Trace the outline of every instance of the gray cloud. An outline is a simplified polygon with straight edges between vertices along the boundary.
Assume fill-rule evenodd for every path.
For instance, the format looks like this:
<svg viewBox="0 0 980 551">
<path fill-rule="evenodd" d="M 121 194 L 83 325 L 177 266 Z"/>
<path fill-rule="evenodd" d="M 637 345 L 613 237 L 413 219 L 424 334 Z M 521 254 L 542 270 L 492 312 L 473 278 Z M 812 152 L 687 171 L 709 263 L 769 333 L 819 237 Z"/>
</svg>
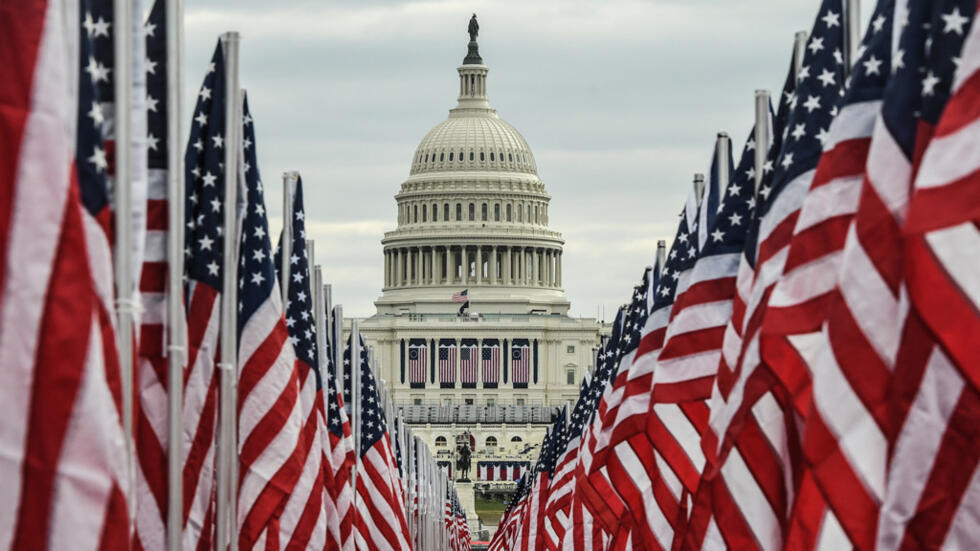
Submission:
<svg viewBox="0 0 980 551">
<path fill-rule="evenodd" d="M 381 233 L 395 226 L 394 195 L 405 178 L 417 142 L 455 106 L 456 68 L 466 51 L 466 23 L 472 11 L 481 19 L 481 52 L 490 69 L 488 91 L 492 105 L 525 135 L 535 154 L 541 177 L 552 196 L 551 225 L 567 239 L 563 276 L 574 314 L 594 315 L 598 305 L 610 316 L 652 260 L 656 239 L 671 239 L 693 173 L 707 170 L 716 132 L 728 130 L 738 151 L 752 121 L 752 92 L 758 88 L 779 89 L 788 66 L 793 32 L 810 26 L 819 3 L 815 0 L 743 0 L 559 1 L 537 0 L 421 1 L 303 1 L 213 0 L 187 3 L 185 91 L 190 107 L 219 33 L 232 28 L 242 33 L 241 74 L 256 123 L 258 153 L 270 212 L 281 212 L 281 171 L 300 169 L 306 187 L 308 234 L 317 240 L 317 259 L 349 314 L 370 315 L 382 285 Z M 272 217 L 272 229 L 277 232 L 281 217 Z"/>
</svg>

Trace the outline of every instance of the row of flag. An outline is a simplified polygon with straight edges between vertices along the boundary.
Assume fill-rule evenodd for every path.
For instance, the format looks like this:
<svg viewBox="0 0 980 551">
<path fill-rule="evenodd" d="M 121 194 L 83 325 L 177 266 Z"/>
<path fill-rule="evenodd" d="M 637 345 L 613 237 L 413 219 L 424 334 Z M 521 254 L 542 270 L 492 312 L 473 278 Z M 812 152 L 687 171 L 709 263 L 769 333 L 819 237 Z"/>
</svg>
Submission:
<svg viewBox="0 0 980 551">
<path fill-rule="evenodd" d="M 272 246 L 252 118 L 245 93 L 238 88 L 238 33 L 225 33 L 216 48 L 197 96 L 186 148 L 180 132 L 180 1 L 157 0 L 146 19 L 141 2 L 104 0 L 25 0 L 0 7 L 0 76 L 0 267 L 0 401 L 5 409 L 0 426 L 5 494 L 0 513 L 0 547 L 14 549 L 462 549 L 468 547 L 469 529 L 451 481 L 395 412 L 387 389 L 377 379 L 356 325 L 345 342 L 341 307 L 334 307 L 306 235 L 302 183 L 297 173 L 287 174 L 283 231 L 277 247 Z"/>
<path fill-rule="evenodd" d="M 456 387 L 457 373 L 462 388 L 476 388 L 481 382 L 484 388 L 496 388 L 500 381 L 501 369 L 504 373 L 504 383 L 508 382 L 508 366 L 511 374 L 510 383 L 516 388 L 526 388 L 530 380 L 533 361 L 531 340 L 527 339 L 513 339 L 508 347 L 507 339 L 495 339 L 450 339 L 428 340 L 419 338 L 408 340 L 408 382 L 411 388 L 425 388 L 428 370 L 431 382 L 436 383 L 437 366 L 439 388 L 452 388 Z M 434 358 L 429 355 L 432 348 L 436 350 Z"/>
<path fill-rule="evenodd" d="M 756 123 L 736 166 L 727 137 L 719 137 L 709 182 L 697 181 L 682 211 L 670 251 L 662 241 L 655 261 L 620 312 L 571 413 L 554 423 L 535 469 L 522 482 L 492 541 L 490 549 L 969 549 L 977 546 L 980 519 L 980 271 L 980 150 L 977 133 L 980 93 L 980 25 L 974 25 L 977 0 L 878 0 L 861 43 L 852 2 L 823 0 L 810 33 L 801 33 L 775 114 L 765 93 L 757 92 Z"/>
</svg>

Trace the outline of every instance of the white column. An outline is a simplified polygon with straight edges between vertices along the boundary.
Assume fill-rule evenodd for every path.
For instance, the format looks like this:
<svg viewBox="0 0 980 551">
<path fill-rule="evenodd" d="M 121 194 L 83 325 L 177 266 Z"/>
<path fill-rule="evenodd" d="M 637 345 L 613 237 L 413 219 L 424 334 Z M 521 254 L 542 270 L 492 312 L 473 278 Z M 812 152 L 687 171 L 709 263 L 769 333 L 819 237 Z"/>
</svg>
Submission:
<svg viewBox="0 0 980 551">
<path fill-rule="evenodd" d="M 402 272 L 401 265 L 401 261 L 402 257 L 400 249 L 397 248 L 393 250 L 394 258 L 394 273 L 393 286 L 401 286 L 401 276 Z"/>
<path fill-rule="evenodd" d="M 492 285 L 496 285 L 498 281 L 497 256 L 497 247 L 492 245 L 491 250 L 491 258 L 489 263 L 490 277 Z"/>
<path fill-rule="evenodd" d="M 511 285 L 513 282 L 513 270 L 511 248 L 509 245 L 505 250 L 504 253 L 505 262 L 504 263 L 502 273 L 505 285 Z"/>
<path fill-rule="evenodd" d="M 461 269 L 462 283 L 467 286 L 469 282 L 469 264 L 468 257 L 469 257 L 467 248 L 464 244 L 461 248 Z"/>
<path fill-rule="evenodd" d="M 446 272 L 445 281 L 447 284 L 451 284 L 453 281 L 453 271 L 452 273 L 450 262 L 452 258 L 452 250 L 450 246 L 446 246 L 444 250 L 444 256 L 445 274 Z"/>
<path fill-rule="evenodd" d="M 482 284 L 483 278 L 483 256 L 482 251 L 483 249 L 482 245 L 476 247 L 476 280 L 477 284 Z"/>
<path fill-rule="evenodd" d="M 430 252 L 431 257 L 430 258 L 431 265 L 430 278 L 430 284 L 434 285 L 438 283 L 437 280 L 438 265 L 437 263 L 438 259 L 437 248 L 435 247 L 431 247 Z"/>
<path fill-rule="evenodd" d="M 562 260 L 563 252 L 559 251 L 558 255 L 557 264 L 556 269 L 557 267 L 557 286 L 561 287 L 562 283 Z"/>
<path fill-rule="evenodd" d="M 391 265 L 389 251 L 385 250 L 384 253 L 384 286 L 386 287 L 390 286 L 391 279 L 390 274 Z"/>
</svg>

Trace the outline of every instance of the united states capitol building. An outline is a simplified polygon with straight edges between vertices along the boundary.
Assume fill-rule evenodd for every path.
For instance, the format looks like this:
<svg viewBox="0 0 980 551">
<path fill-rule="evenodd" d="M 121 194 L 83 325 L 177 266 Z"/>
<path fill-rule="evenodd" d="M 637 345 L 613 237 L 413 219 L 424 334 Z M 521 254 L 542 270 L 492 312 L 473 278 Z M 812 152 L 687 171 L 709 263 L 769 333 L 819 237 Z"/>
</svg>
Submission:
<svg viewBox="0 0 980 551">
<path fill-rule="evenodd" d="M 488 102 L 488 67 L 481 58 L 476 41 L 470 40 L 468 53 L 458 69 L 458 102 L 447 118 L 428 131 L 412 155 L 409 174 L 397 193 L 397 226 L 383 236 L 384 285 L 373 316 L 360 321 L 360 328 L 405 419 L 438 457 L 450 462 L 456 437 L 468 430 L 476 447 L 470 479 L 500 479 L 501 474 L 487 469 L 532 460 L 557 408 L 577 399 L 580 381 L 591 366 L 603 327 L 596 319 L 570 317 L 570 303 L 562 288 L 562 234 L 549 227 L 549 195 L 538 176 L 535 158 L 523 135 L 501 118 Z M 468 309 L 452 297 L 465 291 Z M 505 472 L 505 478 L 513 478 L 514 469 Z"/>
</svg>

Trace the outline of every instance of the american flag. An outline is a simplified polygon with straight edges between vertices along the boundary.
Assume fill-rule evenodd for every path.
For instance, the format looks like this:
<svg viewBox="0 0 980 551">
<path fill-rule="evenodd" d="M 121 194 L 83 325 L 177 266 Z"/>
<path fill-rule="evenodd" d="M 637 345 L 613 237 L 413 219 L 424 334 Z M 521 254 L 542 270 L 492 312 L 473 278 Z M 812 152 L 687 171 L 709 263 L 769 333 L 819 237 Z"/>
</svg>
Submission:
<svg viewBox="0 0 980 551">
<path fill-rule="evenodd" d="M 11 549 L 125 547 L 129 540 L 125 470 L 126 438 L 121 427 L 120 375 L 110 310 L 113 298 L 111 250 L 95 218 L 102 208 L 94 209 L 85 197 L 106 198 L 106 160 L 97 128 L 88 113 L 98 109 L 92 75 L 79 70 L 79 61 L 86 62 L 87 35 L 76 20 L 63 20 L 66 14 L 79 14 L 61 2 L 26 1 L 7 4 L 0 12 L 0 29 L 18 29 L 4 37 L 3 114 L 4 146 L 0 156 L 0 290 L 0 349 L 2 414 L 0 444 L 5 450 L 4 477 L 6 506 L 0 516 L 0 527 Z M 77 95 L 69 99 L 65 91 L 74 90 Z"/>
<path fill-rule="evenodd" d="M 184 289 L 187 313 L 187 370 L 182 421 L 185 427 L 184 502 L 185 529 L 183 542 L 184 548 L 195 548 L 212 540 L 214 520 L 214 447 L 217 401 L 217 380 L 215 366 L 218 350 L 223 244 L 221 229 L 224 190 L 222 185 L 224 173 L 222 152 L 225 112 L 225 90 L 223 53 L 220 42 L 216 47 L 198 96 L 185 157 L 186 171 Z"/>
<path fill-rule="evenodd" d="M 512 382 L 515 388 L 526 388 L 530 377 L 530 347 L 526 340 L 515 339 L 512 344 L 511 357 Z"/>
<path fill-rule="evenodd" d="M 476 340 L 472 339 L 463 339 L 460 344 L 460 379 L 463 388 L 476 388 L 479 365 L 479 349 Z"/>
<path fill-rule="evenodd" d="M 290 343 L 294 350 L 299 374 L 300 395 L 299 399 L 303 428 L 297 448 L 293 453 L 303 464 L 301 474 L 294 491 L 290 494 L 281 518 L 279 528 L 279 548 L 324 547 L 326 542 L 326 522 L 322 463 L 325 423 L 320 368 L 321 364 L 311 283 L 310 260 L 307 255 L 302 180 L 297 178 L 292 194 L 293 204 L 290 210 L 292 233 L 288 295 L 285 320 Z M 245 150 L 248 158 L 248 171 L 257 170 L 251 165 L 255 160 L 253 137 L 246 134 Z M 274 259 L 278 280 L 282 286 L 282 235 Z"/>
<path fill-rule="evenodd" d="M 543 528 L 548 495 L 560 446 L 564 438 L 566 414 L 564 407 L 552 426 L 551 430 L 542 443 L 540 454 L 533 470 L 526 474 L 531 478 L 531 489 L 528 496 L 528 505 L 524 512 L 514 548 L 523 551 L 543 549 L 545 540 L 545 532 Z"/>
<path fill-rule="evenodd" d="M 428 347 L 423 340 L 420 344 L 409 344 L 409 381 L 414 387 L 423 388 L 425 384 L 428 361 Z"/>
<path fill-rule="evenodd" d="M 300 479 L 308 450 L 303 438 L 305 417 L 301 397 L 301 376 L 294 345 L 308 355 L 314 351 L 311 342 L 305 349 L 289 335 L 274 263 L 265 208 L 264 195 L 256 160 L 254 127 L 246 100 L 243 106 L 244 143 L 248 144 L 242 168 L 247 198 L 241 231 L 239 286 L 238 428 L 239 448 L 238 540 L 240 549 L 264 548 L 270 542 L 288 541 L 292 535 L 288 520 L 279 518 L 277 513 L 285 508 Z M 310 495 L 306 493 L 300 496 L 304 501 Z M 218 133 L 214 142 L 222 143 Z"/>
<path fill-rule="evenodd" d="M 368 363 L 366 347 L 361 346 L 358 374 L 360 378 L 360 408 L 354 420 L 360 424 L 359 460 L 356 481 L 357 491 L 355 526 L 356 547 L 368 549 L 409 549 L 410 536 L 408 532 L 404 500 L 385 415 L 373 373 Z"/>
<path fill-rule="evenodd" d="M 454 388 L 456 377 L 457 347 L 455 341 L 443 339 L 439 344 L 439 351 L 438 362 L 440 386 L 443 388 Z"/>
<path fill-rule="evenodd" d="M 169 444 L 167 430 L 167 386 L 168 360 L 166 350 L 168 334 L 184 329 L 180 320 L 167 320 L 168 177 L 168 129 L 166 32 L 165 1 L 159 0 L 154 4 L 144 27 L 147 64 L 146 85 L 148 169 L 146 240 L 142 270 L 139 287 L 144 311 L 141 320 L 139 343 L 138 386 L 139 407 L 136 413 L 137 506 L 136 531 L 143 549 L 162 549 L 165 545 L 168 482 L 166 469 Z"/>
<path fill-rule="evenodd" d="M 844 60 L 840 53 L 844 47 L 843 1 L 825 0 L 820 7 L 807 41 L 785 127 L 777 131 L 783 138 L 770 178 L 764 179 L 757 191 L 758 203 L 747 243 L 746 268 L 754 273 L 746 301 L 740 354 L 733 381 L 718 376 L 718 385 L 725 387 L 723 404 L 713 401 L 711 417 L 718 422 L 714 431 L 721 439 L 715 486 L 717 492 L 734 487 L 748 488 L 717 499 L 713 505 L 716 529 L 729 538 L 739 534 L 753 534 L 764 548 L 779 547 L 786 542 L 786 528 L 794 487 L 788 485 L 802 465 L 784 445 L 797 421 L 789 391 L 780 382 L 779 366 L 768 365 L 760 358 L 759 329 L 774 287 L 786 264 L 789 246 L 804 198 L 813 181 L 816 167 L 843 94 Z M 785 478 L 765 480 L 764 473 L 782 473 Z"/>
<path fill-rule="evenodd" d="M 353 550 L 353 525 L 355 514 L 353 507 L 353 489 L 350 483 L 350 476 L 355 460 L 355 452 L 350 423 L 341 393 L 338 389 L 337 368 L 333 359 L 333 343 L 328 339 L 322 339 L 327 344 L 324 353 L 326 359 L 320 363 L 325 366 L 326 382 L 319 390 L 322 395 L 321 402 L 327 431 L 322 435 L 323 455 L 323 483 L 326 494 L 324 501 L 327 527 L 328 549 L 341 549 L 347 551 Z M 333 332 L 328 329 L 328 333 L 332 336 Z M 337 320 L 336 314 L 332 319 Z"/>
<path fill-rule="evenodd" d="M 499 340 L 493 339 L 485 339 L 482 344 L 482 354 L 483 388 L 496 388 L 499 381 L 499 376 L 501 361 Z"/>
<path fill-rule="evenodd" d="M 904 369 L 896 371 L 897 388 L 909 388 L 915 396 L 896 442 L 882 509 L 879 542 L 887 550 L 914 542 L 926 548 L 968 548 L 976 544 L 976 534 L 969 527 L 976 521 L 977 501 L 978 430 L 977 413 L 980 409 L 980 379 L 976 370 L 980 363 L 975 337 L 980 333 L 980 298 L 976 268 L 980 254 L 980 210 L 976 192 L 979 161 L 976 147 L 978 71 L 980 64 L 980 26 L 976 23 L 977 7 L 950 1 L 932 13 L 932 39 L 923 86 L 923 121 L 933 123 L 935 105 L 952 91 L 920 163 L 904 229 L 906 262 L 904 276 L 912 307 L 928 334 L 928 358 L 920 374 Z M 955 79 L 949 80 L 949 65 L 957 51 Z M 900 68 L 900 73 L 911 72 L 915 65 Z M 927 83 L 938 79 L 931 95 Z M 961 50 L 955 44 L 966 37 Z M 937 37 L 941 25 L 943 36 Z"/>
<path fill-rule="evenodd" d="M 468 289 L 464 289 L 463 291 L 454 293 L 452 296 L 452 301 L 455 303 L 464 303 L 468 301 Z"/>
</svg>

